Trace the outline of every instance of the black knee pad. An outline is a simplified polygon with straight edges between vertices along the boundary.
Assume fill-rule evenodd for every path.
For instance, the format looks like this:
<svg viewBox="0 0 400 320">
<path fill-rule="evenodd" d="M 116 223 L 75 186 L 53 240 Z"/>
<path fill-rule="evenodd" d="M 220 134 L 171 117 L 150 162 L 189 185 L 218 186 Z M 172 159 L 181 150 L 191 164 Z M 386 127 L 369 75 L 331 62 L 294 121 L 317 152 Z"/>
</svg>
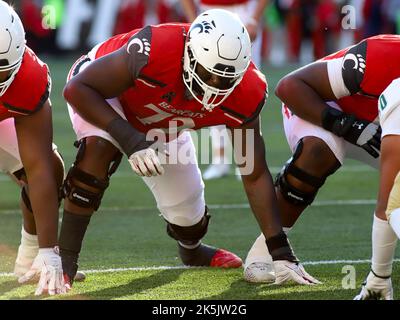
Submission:
<svg viewBox="0 0 400 320">
<path fill-rule="evenodd" d="M 298 167 L 293 163 L 300 157 L 303 147 L 303 141 L 300 140 L 292 157 L 290 158 L 276 177 L 275 181 L 275 185 L 280 191 L 285 199 L 295 205 L 310 205 L 313 201 L 318 192 L 319 188 L 324 184 L 327 177 L 333 173 L 340 167 L 340 163 L 338 161 L 323 177 L 317 177 L 310 174 Z M 288 173 L 292 176 L 306 184 L 315 188 L 315 191 L 311 192 L 305 192 L 291 185 L 287 179 Z"/>
<path fill-rule="evenodd" d="M 109 185 L 109 179 L 119 166 L 122 157 L 122 153 L 118 153 L 112 162 L 106 177 L 105 179 L 96 177 L 78 168 L 77 165 L 83 157 L 85 152 L 86 140 L 82 139 L 74 145 L 79 148 L 75 162 L 70 169 L 64 182 L 62 189 L 62 194 L 64 198 L 68 198 L 73 203 L 84 208 L 92 208 L 96 211 L 99 207 L 105 191 Z M 99 191 L 95 192 L 76 185 L 76 181 L 80 182 Z"/>
<path fill-rule="evenodd" d="M 109 179 L 100 179 L 79 169 L 79 168 L 73 166 L 69 171 L 67 177 L 64 182 L 63 187 L 63 194 L 64 198 L 68 198 L 71 202 L 81 207 L 86 208 L 92 208 L 95 210 L 99 209 L 104 192 L 109 185 Z M 83 183 L 91 187 L 98 189 L 98 192 L 94 192 L 86 189 L 82 187 L 76 185 L 76 181 Z"/>
<path fill-rule="evenodd" d="M 204 236 L 207 233 L 210 216 L 208 213 L 207 208 L 205 214 L 199 222 L 192 226 L 184 227 L 173 224 L 167 222 L 167 234 L 174 239 L 183 243 L 190 245 L 198 243 Z"/>
</svg>

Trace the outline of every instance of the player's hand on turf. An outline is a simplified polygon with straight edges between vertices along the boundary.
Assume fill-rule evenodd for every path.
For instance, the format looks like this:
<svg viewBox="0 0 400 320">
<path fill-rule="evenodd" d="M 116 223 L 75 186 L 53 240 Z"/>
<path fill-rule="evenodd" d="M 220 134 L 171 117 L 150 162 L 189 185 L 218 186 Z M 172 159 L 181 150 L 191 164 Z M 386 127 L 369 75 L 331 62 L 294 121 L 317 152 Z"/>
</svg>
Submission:
<svg viewBox="0 0 400 320">
<path fill-rule="evenodd" d="M 393 300 L 393 289 L 391 279 L 390 277 L 386 278 L 382 278 L 375 276 L 371 271 L 366 280 L 363 284 L 360 293 L 354 297 L 354 300 Z"/>
<path fill-rule="evenodd" d="M 66 292 L 67 290 L 64 284 L 63 272 L 62 267 L 61 257 L 59 255 L 57 246 L 54 248 L 41 248 L 33 263 L 31 268 L 25 275 L 21 276 L 18 280 L 19 283 L 24 283 L 29 281 L 33 279 L 37 276 L 39 276 L 39 280 L 36 291 L 35 290 L 35 295 L 40 295 L 47 291 L 49 295 L 61 294 Z"/>
<path fill-rule="evenodd" d="M 161 175 L 164 173 L 164 169 L 161 164 L 160 160 L 155 150 L 151 148 L 147 148 L 136 152 L 131 155 L 128 159 L 133 171 L 140 176 L 144 176 L 148 177 Z"/>
<path fill-rule="evenodd" d="M 278 284 L 278 285 L 289 282 L 289 281 L 293 281 L 299 284 L 308 285 L 320 284 L 322 283 L 307 273 L 304 268 L 300 263 L 283 260 L 274 260 L 275 276 L 276 278 L 274 284 Z"/>
</svg>

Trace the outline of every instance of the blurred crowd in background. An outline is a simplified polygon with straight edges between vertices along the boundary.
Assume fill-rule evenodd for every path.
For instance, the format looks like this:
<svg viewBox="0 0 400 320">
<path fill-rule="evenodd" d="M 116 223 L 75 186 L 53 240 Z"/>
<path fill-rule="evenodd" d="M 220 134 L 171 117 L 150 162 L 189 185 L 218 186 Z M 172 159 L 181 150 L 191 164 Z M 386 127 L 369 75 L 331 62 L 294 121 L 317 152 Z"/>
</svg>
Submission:
<svg viewBox="0 0 400 320">
<path fill-rule="evenodd" d="M 354 43 L 363 38 L 382 33 L 400 33 L 400 0 L 270 0 L 263 18 L 263 62 L 278 65 L 290 63 L 307 63 Z M 127 32 L 145 25 L 169 22 L 186 22 L 180 0 L 9 0 L 20 14 L 26 30 L 28 45 L 38 53 L 53 54 L 84 52 L 100 42 L 115 34 Z"/>
</svg>

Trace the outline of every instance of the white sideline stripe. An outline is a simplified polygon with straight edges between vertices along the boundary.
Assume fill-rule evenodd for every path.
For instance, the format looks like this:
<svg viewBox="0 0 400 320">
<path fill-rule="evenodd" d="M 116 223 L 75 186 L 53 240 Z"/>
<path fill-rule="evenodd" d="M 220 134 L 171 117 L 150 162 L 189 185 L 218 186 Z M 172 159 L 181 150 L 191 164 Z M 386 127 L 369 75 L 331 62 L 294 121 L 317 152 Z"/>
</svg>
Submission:
<svg viewBox="0 0 400 320">
<path fill-rule="evenodd" d="M 175 270 L 196 269 L 200 269 L 201 267 L 176 266 L 175 266 L 154 266 L 150 267 L 141 267 L 119 268 L 101 269 L 79 270 L 87 274 L 106 273 L 114 273 L 132 271 L 140 271 Z M 372 262 L 368 259 L 364 259 L 360 260 L 332 260 L 312 261 L 308 261 L 302 262 L 302 265 L 323 265 L 346 264 L 364 264 Z M 0 277 L 10 277 L 15 275 L 12 273 L 0 273 Z M 400 259 L 394 259 L 393 262 L 400 262 Z"/>
<path fill-rule="evenodd" d="M 376 170 L 366 165 L 360 165 L 356 166 L 344 166 L 340 168 L 338 172 L 363 172 L 376 171 Z M 116 178 L 135 178 L 136 176 L 133 172 L 127 171 L 119 171 L 121 172 L 117 172 L 111 177 Z M 272 174 L 275 174 L 281 171 L 282 167 L 270 167 L 269 169 Z M 7 175 L 3 174 L 4 175 L 0 175 L 0 182 L 7 182 L 11 181 L 9 177 Z M 230 175 L 235 175 L 235 172 Z"/>
<path fill-rule="evenodd" d="M 342 205 L 351 205 L 349 206 L 358 205 L 376 205 L 376 199 L 354 199 L 352 200 L 333 200 L 317 201 L 312 204 L 312 206 L 319 207 L 331 206 Z M 132 211 L 157 211 L 156 206 L 148 207 L 150 206 L 141 206 L 121 207 L 117 206 L 115 207 L 103 207 L 99 210 L 106 211 L 119 211 L 123 210 Z M 246 209 L 250 208 L 248 203 L 241 203 L 237 204 L 211 204 L 207 206 L 211 209 L 219 209 L 223 210 L 232 209 Z M 8 215 L 20 213 L 20 209 L 0 209 L 0 214 L 4 215 Z"/>
</svg>

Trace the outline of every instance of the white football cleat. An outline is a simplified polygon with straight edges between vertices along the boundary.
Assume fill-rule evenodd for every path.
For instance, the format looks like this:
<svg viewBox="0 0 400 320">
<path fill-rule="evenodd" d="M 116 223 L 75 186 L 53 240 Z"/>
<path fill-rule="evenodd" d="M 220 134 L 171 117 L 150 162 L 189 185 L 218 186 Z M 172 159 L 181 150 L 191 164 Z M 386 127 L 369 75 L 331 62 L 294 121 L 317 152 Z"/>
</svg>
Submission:
<svg viewBox="0 0 400 320">
<path fill-rule="evenodd" d="M 18 277 L 20 277 L 30 270 L 34 260 L 38 254 L 39 248 L 37 237 L 36 235 L 29 235 L 22 227 L 21 236 L 21 243 L 19 246 L 14 268 L 14 274 Z"/>
<path fill-rule="evenodd" d="M 275 281 L 275 274 L 274 267 L 272 263 L 260 262 L 254 262 L 244 267 L 244 279 L 249 282 L 256 283 L 274 283 Z"/>
<path fill-rule="evenodd" d="M 86 280 L 86 275 L 85 273 L 81 271 L 77 271 L 76 276 L 75 274 L 74 281 L 77 282 L 82 282 Z"/>
<path fill-rule="evenodd" d="M 360 292 L 353 300 L 393 300 L 393 291 L 392 282 L 390 277 L 379 277 L 375 275 L 371 270 L 366 280 L 363 284 Z"/>
<path fill-rule="evenodd" d="M 230 169 L 230 165 L 228 164 L 223 163 L 220 163 L 216 164 L 212 164 L 208 166 L 208 167 L 203 174 L 203 178 L 204 180 L 208 180 L 220 178 L 229 174 Z"/>
</svg>

